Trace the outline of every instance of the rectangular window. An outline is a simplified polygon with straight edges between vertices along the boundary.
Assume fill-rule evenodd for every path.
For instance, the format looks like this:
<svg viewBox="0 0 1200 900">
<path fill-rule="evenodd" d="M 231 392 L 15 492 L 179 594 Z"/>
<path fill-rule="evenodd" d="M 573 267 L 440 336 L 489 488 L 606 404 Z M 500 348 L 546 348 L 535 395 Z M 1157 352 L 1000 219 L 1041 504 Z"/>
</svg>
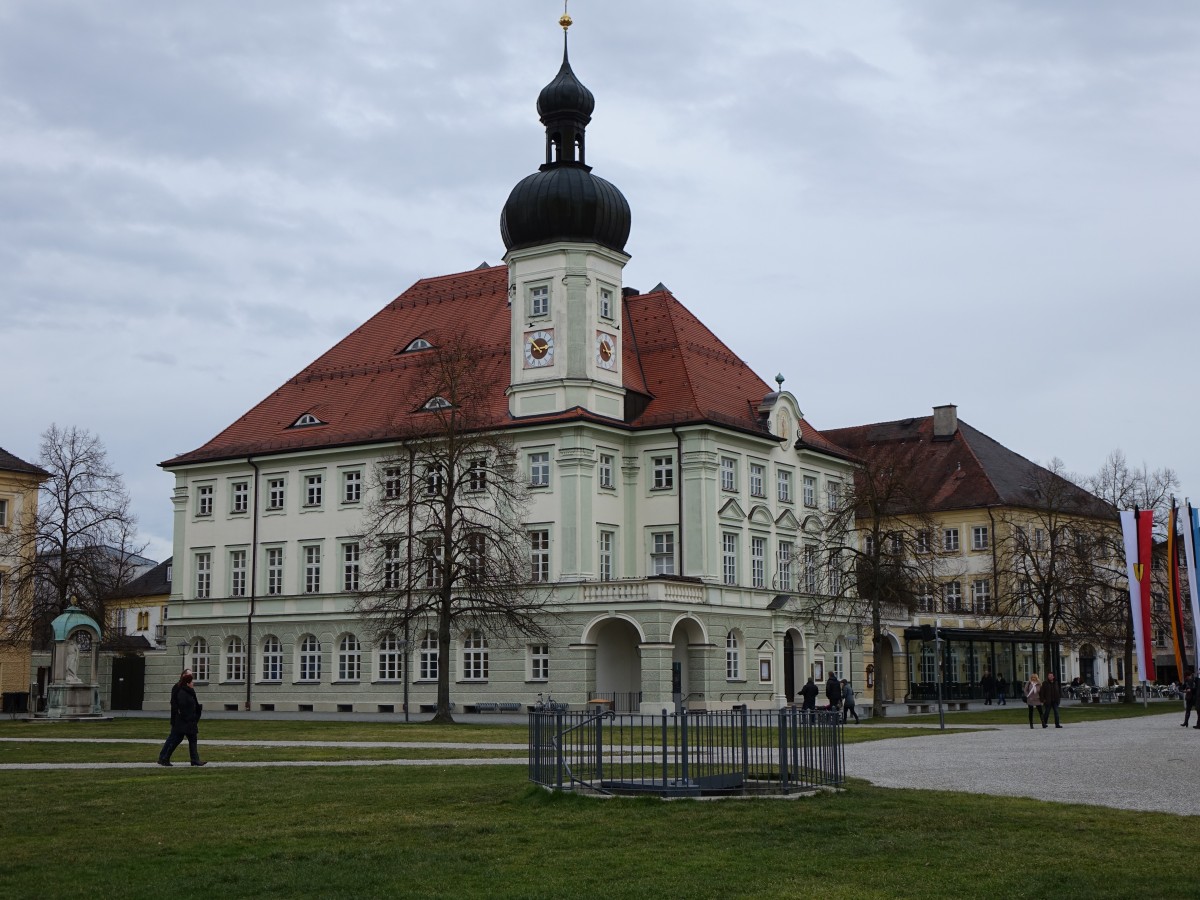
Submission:
<svg viewBox="0 0 1200 900">
<path fill-rule="evenodd" d="M 483 457 L 471 461 L 468 471 L 468 490 L 477 492 L 485 490 L 487 485 L 487 460 Z"/>
<path fill-rule="evenodd" d="M 529 290 L 529 310 L 531 316 L 545 316 L 549 314 L 549 285 L 532 286 Z"/>
<path fill-rule="evenodd" d="M 282 681 L 282 648 L 277 638 L 271 636 L 264 641 L 262 652 L 262 672 L 261 677 L 263 681 Z"/>
<path fill-rule="evenodd" d="M 804 549 L 804 569 L 805 589 L 806 593 L 815 594 L 818 590 L 817 548 L 813 545 L 806 545 Z"/>
<path fill-rule="evenodd" d="M 720 468 L 721 488 L 725 491 L 737 491 L 737 486 L 736 474 L 737 468 L 737 463 L 736 459 L 728 457 L 722 457 L 720 463 Z"/>
<path fill-rule="evenodd" d="M 267 595 L 281 595 L 283 591 L 283 548 L 275 547 L 266 549 L 266 561 Z"/>
<path fill-rule="evenodd" d="M 929 553 L 931 549 L 931 542 L 930 533 L 928 529 L 917 530 L 915 535 L 914 546 L 916 553 Z"/>
<path fill-rule="evenodd" d="M 789 541 L 779 541 L 777 549 L 777 556 L 778 588 L 789 592 L 792 588 L 792 560 L 794 553 L 793 543 Z"/>
<path fill-rule="evenodd" d="M 545 644 L 529 645 L 530 680 L 537 681 L 547 681 L 549 677 L 549 647 Z"/>
<path fill-rule="evenodd" d="M 929 585 L 924 585 L 919 590 L 917 597 L 917 608 L 919 612 L 930 614 L 936 613 L 933 588 Z"/>
<path fill-rule="evenodd" d="M 243 514 L 249 511 L 249 482 L 245 481 L 237 481 L 232 483 L 231 488 L 231 512 L 235 514 Z"/>
<path fill-rule="evenodd" d="M 672 489 L 674 485 L 673 470 L 673 456 L 654 456 L 652 460 L 652 490 L 665 490 Z"/>
<path fill-rule="evenodd" d="M 781 502 L 792 502 L 792 472 L 785 470 L 779 470 L 777 474 L 778 500 Z"/>
<path fill-rule="evenodd" d="M 992 609 L 990 583 L 990 579 L 978 579 L 973 582 L 972 588 L 974 612 L 978 614 L 989 614 L 993 611 Z"/>
<path fill-rule="evenodd" d="M 200 485 L 197 490 L 197 516 L 211 516 L 213 512 L 213 485 Z"/>
<path fill-rule="evenodd" d="M 895 557 L 902 556 L 904 548 L 904 543 L 903 534 L 894 531 L 890 536 L 890 554 Z"/>
<path fill-rule="evenodd" d="M 753 536 L 751 540 L 751 578 L 753 587 L 761 588 L 766 586 L 765 567 L 766 545 L 767 541 L 765 537 Z"/>
<path fill-rule="evenodd" d="M 749 491 L 752 496 L 761 498 L 766 496 L 765 491 L 765 467 L 760 464 L 751 463 L 749 466 Z"/>
<path fill-rule="evenodd" d="M 612 489 L 615 487 L 614 476 L 614 455 L 601 453 L 599 457 L 599 463 L 598 474 L 600 487 L 606 489 Z"/>
<path fill-rule="evenodd" d="M 972 528 L 972 550 L 984 550 L 988 549 L 989 543 L 989 530 L 987 526 L 976 526 Z"/>
<path fill-rule="evenodd" d="M 839 511 L 842 507 L 842 484 L 838 481 L 826 481 L 827 509 L 830 511 Z"/>
<path fill-rule="evenodd" d="M 943 585 L 943 611 L 949 613 L 955 613 L 962 612 L 962 594 L 961 583 L 958 581 L 952 581 Z"/>
<path fill-rule="evenodd" d="M 427 497 L 435 497 L 440 496 L 444 493 L 445 485 L 445 477 L 441 466 L 434 464 L 426 467 L 424 474 L 425 486 L 425 493 Z"/>
<path fill-rule="evenodd" d="M 247 550 L 242 549 L 230 551 L 230 597 L 246 597 L 247 569 Z"/>
<path fill-rule="evenodd" d="M 548 487 L 550 483 L 550 452 L 537 452 L 529 454 L 530 485 L 534 487 Z"/>
<path fill-rule="evenodd" d="M 440 538 L 426 538 L 423 544 L 424 576 L 424 587 L 432 589 L 441 588 L 443 581 L 443 546 Z"/>
<path fill-rule="evenodd" d="M 318 507 L 322 505 L 323 499 L 323 475 L 319 473 L 307 475 L 305 479 L 305 505 L 308 507 Z"/>
<path fill-rule="evenodd" d="M 380 681 L 401 681 L 403 670 L 403 652 L 399 641 L 394 634 L 389 633 L 382 638 L 379 646 L 377 675 Z"/>
<path fill-rule="evenodd" d="M 1034 545 L 1036 550 L 1044 550 L 1046 547 L 1046 531 L 1041 528 L 1036 528 L 1034 534 Z"/>
<path fill-rule="evenodd" d="M 240 639 L 234 638 L 229 641 L 226 652 L 226 681 L 244 681 L 246 676 L 246 659 L 244 645 Z"/>
<path fill-rule="evenodd" d="M 272 478 L 268 480 L 268 509 L 273 510 L 282 510 L 285 505 L 285 479 L 281 478 Z"/>
<path fill-rule="evenodd" d="M 657 532 L 652 534 L 651 571 L 653 575 L 671 575 L 675 573 L 674 545 L 674 532 Z"/>
<path fill-rule="evenodd" d="M 842 576 L 842 557 L 840 551 L 832 551 L 830 556 L 829 567 L 829 586 L 830 594 L 837 597 L 841 594 L 843 585 Z"/>
<path fill-rule="evenodd" d="M 9 501 L 6 499 L 0 499 L 0 528 L 8 528 L 8 505 Z"/>
<path fill-rule="evenodd" d="M 875 535 L 871 533 L 866 533 L 863 539 L 864 553 L 868 558 L 873 559 L 876 557 L 876 544 Z"/>
<path fill-rule="evenodd" d="M 316 545 L 304 546 L 305 562 L 305 593 L 319 593 L 321 589 L 321 547 Z"/>
<path fill-rule="evenodd" d="M 728 585 L 737 585 L 737 535 L 724 532 L 722 536 L 722 568 L 723 582 Z"/>
<path fill-rule="evenodd" d="M 360 586 L 360 545 L 356 542 L 349 542 L 342 545 L 343 581 L 343 590 L 349 592 L 358 591 Z"/>
<path fill-rule="evenodd" d="M 342 483 L 343 487 L 342 500 L 344 504 L 355 504 L 360 503 L 362 492 L 362 472 L 358 470 L 349 470 L 342 473 Z"/>
<path fill-rule="evenodd" d="M 608 319 L 613 318 L 613 301 L 614 295 L 612 290 L 607 288 L 600 288 L 600 295 L 599 312 L 601 318 Z"/>
<path fill-rule="evenodd" d="M 545 529 L 534 529 L 529 532 L 531 551 L 530 561 L 531 565 L 531 581 L 535 583 L 547 583 L 550 579 L 550 553 L 549 530 Z"/>
<path fill-rule="evenodd" d="M 403 470 L 397 467 L 389 467 L 384 470 L 384 476 L 383 491 L 385 499 L 397 499 L 401 497 L 403 492 Z"/>
<path fill-rule="evenodd" d="M 483 583 L 488 574 L 487 567 L 487 535 L 483 532 L 472 532 L 467 535 L 467 581 L 472 584 L 479 584 Z"/>
<path fill-rule="evenodd" d="M 609 530 L 600 530 L 599 535 L 599 577 L 601 581 L 610 581 L 613 577 L 613 556 L 614 532 Z"/>
<path fill-rule="evenodd" d="M 958 528 L 948 528 L 943 530 L 943 550 L 947 552 L 957 552 L 960 548 Z"/>
<path fill-rule="evenodd" d="M 197 599 L 209 598 L 211 594 L 211 553 L 196 553 L 195 560 L 196 577 L 195 586 L 195 595 Z"/>
<path fill-rule="evenodd" d="M 802 487 L 803 495 L 803 504 L 807 507 L 816 507 L 817 479 L 812 476 L 804 475 Z"/>
<path fill-rule="evenodd" d="M 438 675 L 439 650 L 437 636 L 432 632 L 427 632 L 421 643 L 419 657 L 419 678 L 423 681 L 432 681 L 437 679 Z"/>
<path fill-rule="evenodd" d="M 383 586 L 385 590 L 398 590 L 401 586 L 402 560 L 400 542 L 395 540 L 383 543 Z"/>
</svg>

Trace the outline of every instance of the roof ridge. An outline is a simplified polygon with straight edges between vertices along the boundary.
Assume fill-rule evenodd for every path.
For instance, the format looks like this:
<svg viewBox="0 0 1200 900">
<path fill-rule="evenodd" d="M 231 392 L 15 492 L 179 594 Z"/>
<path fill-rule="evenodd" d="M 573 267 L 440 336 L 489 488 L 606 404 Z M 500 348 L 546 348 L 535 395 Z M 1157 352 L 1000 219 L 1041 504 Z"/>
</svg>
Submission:
<svg viewBox="0 0 1200 900">
<path fill-rule="evenodd" d="M 992 474 L 971 445 L 968 437 L 963 430 L 965 427 L 987 439 L 997 443 L 989 436 L 971 426 L 962 419 L 957 419 L 957 433 L 962 435 L 962 444 L 975 462 L 995 497 L 998 501 L 1003 502 L 1004 498 L 1001 491 L 993 479 Z"/>
</svg>

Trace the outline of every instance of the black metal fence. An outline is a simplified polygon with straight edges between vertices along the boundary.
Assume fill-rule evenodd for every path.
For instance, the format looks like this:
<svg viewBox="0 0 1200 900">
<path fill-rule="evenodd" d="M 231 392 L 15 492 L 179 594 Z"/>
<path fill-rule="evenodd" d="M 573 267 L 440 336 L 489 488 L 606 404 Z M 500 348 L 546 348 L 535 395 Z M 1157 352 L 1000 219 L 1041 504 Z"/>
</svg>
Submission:
<svg viewBox="0 0 1200 900">
<path fill-rule="evenodd" d="M 840 786 L 845 777 L 840 713 L 805 711 L 791 707 L 778 710 L 745 710 L 669 713 L 653 715 L 606 712 L 530 712 L 529 717 L 529 780 L 557 790 L 588 790 L 608 794 L 658 794 L 664 796 L 689 796 L 762 793 L 793 793 L 821 786 Z"/>
</svg>

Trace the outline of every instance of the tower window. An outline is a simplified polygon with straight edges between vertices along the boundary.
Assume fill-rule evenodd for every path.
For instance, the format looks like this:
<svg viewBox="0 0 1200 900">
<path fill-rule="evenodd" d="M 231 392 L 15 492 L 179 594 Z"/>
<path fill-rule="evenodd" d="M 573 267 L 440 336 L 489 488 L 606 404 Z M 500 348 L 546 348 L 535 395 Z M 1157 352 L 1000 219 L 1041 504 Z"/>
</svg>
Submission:
<svg viewBox="0 0 1200 900">
<path fill-rule="evenodd" d="M 549 285 L 535 285 L 529 289 L 528 300 L 529 298 L 529 315 L 532 317 L 543 317 L 549 315 Z"/>
</svg>

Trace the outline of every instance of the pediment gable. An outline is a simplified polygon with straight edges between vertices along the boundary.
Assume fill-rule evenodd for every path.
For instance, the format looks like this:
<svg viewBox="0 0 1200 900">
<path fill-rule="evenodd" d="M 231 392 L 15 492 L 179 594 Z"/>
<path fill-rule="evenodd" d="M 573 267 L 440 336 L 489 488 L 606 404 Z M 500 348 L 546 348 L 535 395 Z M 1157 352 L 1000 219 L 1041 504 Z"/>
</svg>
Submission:
<svg viewBox="0 0 1200 900">
<path fill-rule="evenodd" d="M 800 522 L 791 510 L 786 510 L 775 519 L 775 525 L 779 528 L 791 531 L 800 531 Z"/>
<path fill-rule="evenodd" d="M 768 508 L 765 505 L 757 504 L 751 508 L 748 518 L 751 523 L 768 527 L 773 524 L 772 516 Z"/>
<path fill-rule="evenodd" d="M 723 519 L 736 521 L 740 522 L 745 520 L 746 515 L 735 498 L 730 498 L 726 502 L 720 509 L 718 513 L 719 517 Z"/>
</svg>

